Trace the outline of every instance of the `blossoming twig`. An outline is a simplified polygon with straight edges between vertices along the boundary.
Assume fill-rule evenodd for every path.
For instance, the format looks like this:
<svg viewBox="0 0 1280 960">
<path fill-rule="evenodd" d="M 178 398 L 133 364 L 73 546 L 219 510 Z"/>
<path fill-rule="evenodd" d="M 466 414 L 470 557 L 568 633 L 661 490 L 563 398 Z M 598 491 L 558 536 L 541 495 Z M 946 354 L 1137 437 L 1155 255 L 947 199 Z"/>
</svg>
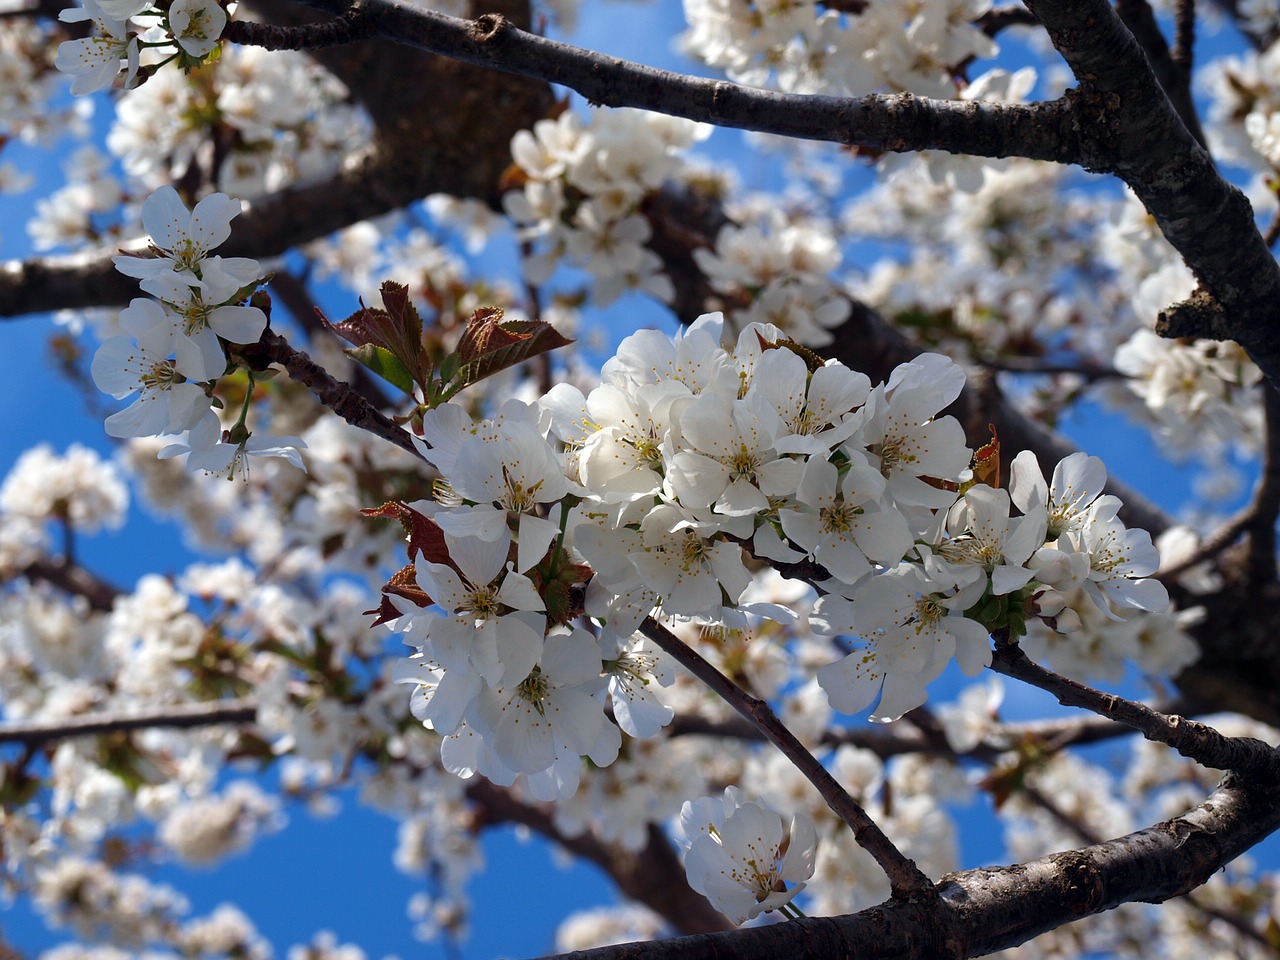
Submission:
<svg viewBox="0 0 1280 960">
<path fill-rule="evenodd" d="M 304 352 L 295 349 L 281 336 L 268 329 L 256 344 L 239 348 L 238 353 L 255 370 L 264 370 L 273 362 L 281 365 L 292 379 L 308 387 L 322 402 L 350 424 L 370 432 L 398 446 L 421 460 L 421 455 L 406 432 L 374 408 L 350 386 L 334 378 Z"/>
<path fill-rule="evenodd" d="M 931 882 L 912 861 L 901 853 L 855 800 L 850 796 L 821 764 L 777 718 L 766 702 L 749 695 L 660 623 L 649 616 L 641 625 L 640 632 L 670 655 L 756 726 L 768 740 L 778 747 L 816 788 L 834 812 L 851 828 L 858 843 L 874 857 L 890 879 L 892 895 L 896 898 L 905 898 L 931 890 Z"/>
<path fill-rule="evenodd" d="M 991 667 L 996 672 L 1021 680 L 1052 693 L 1062 705 L 1082 707 L 1131 727 L 1151 740 L 1167 744 L 1183 755 L 1207 767 L 1233 771 L 1266 784 L 1280 782 L 1280 752 L 1258 739 L 1226 737 L 1204 724 L 1178 716 L 1169 716 L 1158 712 L 1143 704 L 1099 691 L 1045 669 L 1031 661 L 1018 646 L 998 642 Z"/>
</svg>

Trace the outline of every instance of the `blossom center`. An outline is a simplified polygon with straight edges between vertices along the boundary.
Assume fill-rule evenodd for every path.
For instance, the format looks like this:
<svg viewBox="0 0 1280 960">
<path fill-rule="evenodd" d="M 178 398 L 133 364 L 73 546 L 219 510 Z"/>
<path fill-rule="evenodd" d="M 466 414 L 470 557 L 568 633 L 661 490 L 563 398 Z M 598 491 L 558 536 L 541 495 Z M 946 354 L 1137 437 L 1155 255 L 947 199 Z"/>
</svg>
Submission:
<svg viewBox="0 0 1280 960">
<path fill-rule="evenodd" d="M 549 682 L 539 666 L 535 666 L 531 672 L 517 687 L 517 695 L 531 706 L 540 715 L 545 715 L 545 708 L 544 701 L 549 692 Z"/>
<path fill-rule="evenodd" d="M 513 476 L 505 463 L 502 467 L 504 486 L 504 492 L 500 500 L 503 507 L 512 512 L 523 513 L 531 511 L 537 501 L 537 495 L 543 484 L 542 479 L 526 487 L 523 478 Z"/>
<path fill-rule="evenodd" d="M 838 500 L 819 510 L 819 520 L 821 529 L 825 533 L 835 532 L 844 534 L 850 531 L 857 517 L 864 512 L 861 507 L 852 505 L 843 500 Z"/>
</svg>

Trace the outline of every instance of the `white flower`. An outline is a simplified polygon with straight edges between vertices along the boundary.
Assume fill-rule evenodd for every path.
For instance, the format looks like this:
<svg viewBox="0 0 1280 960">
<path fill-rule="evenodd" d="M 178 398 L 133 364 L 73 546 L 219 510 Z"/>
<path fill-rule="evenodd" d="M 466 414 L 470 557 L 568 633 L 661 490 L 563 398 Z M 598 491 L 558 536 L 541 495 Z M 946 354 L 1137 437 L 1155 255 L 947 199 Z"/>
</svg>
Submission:
<svg viewBox="0 0 1280 960">
<path fill-rule="evenodd" d="M 479 535 L 492 537 L 498 526 L 505 530 L 507 516 L 514 513 L 518 518 L 518 570 L 526 571 L 542 559 L 559 531 L 558 522 L 534 515 L 534 511 L 540 504 L 554 504 L 571 490 L 559 457 L 537 429 L 525 423 L 504 421 L 493 434 L 477 434 L 463 439 L 447 476 L 454 490 L 459 496 L 481 505 L 470 519 L 483 524 L 487 515 L 490 522 Z M 442 517 L 437 519 L 444 526 L 447 521 Z"/>
<path fill-rule="evenodd" d="M 542 655 L 545 627 L 544 604 L 529 578 L 509 568 L 508 558 L 511 536 L 504 527 L 500 536 L 492 540 L 473 536 L 458 537 L 446 532 L 444 537 L 453 566 L 420 560 L 416 567 L 418 584 L 447 615 L 427 620 L 426 647 L 433 659 L 448 671 L 474 671 L 491 684 L 508 677 L 524 678 Z"/>
<path fill-rule="evenodd" d="M 728 400 L 716 393 L 704 392 L 680 410 L 679 424 L 686 447 L 673 455 L 665 481 L 673 496 L 689 509 L 712 507 L 716 513 L 732 516 L 753 515 L 769 508 L 769 497 L 793 493 L 800 478 L 803 463 L 778 454 L 772 444 L 783 428 L 782 419 L 763 396 Z"/>
<path fill-rule="evenodd" d="M 95 354 L 91 369 L 92 376 L 99 389 L 119 399 L 138 392 L 138 399 L 129 407 L 109 416 L 104 423 L 107 434 L 114 437 L 140 437 L 179 433 L 193 426 L 210 406 L 210 399 L 199 384 L 186 381 L 178 372 L 173 361 L 147 350 L 128 337 L 120 336 L 106 340 Z"/>
<path fill-rule="evenodd" d="M 149 196 L 142 206 L 143 224 L 155 245 L 165 256 L 156 260 L 120 255 L 112 259 L 118 271 L 132 277 L 144 279 L 171 274 L 183 275 L 188 283 L 199 285 L 201 265 L 210 251 L 225 242 L 230 236 L 230 221 L 241 212 L 241 202 L 220 193 L 210 194 L 197 203 L 193 210 L 188 211 L 174 188 L 166 184 Z M 233 260 L 222 262 L 222 269 L 240 275 L 239 268 L 254 261 Z M 250 281 L 261 274 L 256 271 Z"/>
<path fill-rule="evenodd" d="M 969 465 L 970 456 L 960 424 L 952 417 L 933 418 L 958 396 L 964 382 L 964 372 L 950 359 L 936 354 L 924 354 L 895 369 L 887 384 L 875 388 L 857 416 L 862 440 L 887 480 L 887 496 L 898 504 L 927 506 L 937 509 L 949 507 L 955 496 L 926 483 L 924 477 L 953 480 Z"/>
<path fill-rule="evenodd" d="M 795 496 L 808 510 L 781 509 L 778 516 L 788 537 L 804 548 L 837 579 L 852 585 L 873 569 L 867 559 L 886 566 L 896 565 L 912 545 L 912 536 L 904 518 L 891 504 L 878 500 L 885 488 L 885 480 L 879 472 L 857 459 L 852 460 L 842 478 L 836 464 L 815 457 L 808 462 Z"/>
<path fill-rule="evenodd" d="M 232 479 L 238 474 L 247 481 L 249 457 L 268 457 L 285 459 L 298 469 L 306 470 L 299 451 L 306 448 L 306 443 L 298 437 L 251 435 L 237 442 L 224 441 L 220 420 L 211 410 L 188 431 L 186 439 L 166 446 L 157 455 L 159 459 L 167 459 L 184 454 L 188 454 L 187 467 Z"/>
<path fill-rule="evenodd" d="M 1087 522 L 1091 511 L 1106 510 L 1112 515 L 1119 509 L 1120 501 L 1114 497 L 1099 497 L 1106 483 L 1106 469 L 1099 458 L 1076 452 L 1063 459 L 1055 468 L 1051 484 L 1046 484 L 1034 452 L 1025 449 L 1012 461 L 1009 492 L 1012 501 L 1025 515 L 1038 503 L 1048 508 L 1046 539 L 1053 541 L 1069 530 L 1077 529 Z"/>
<path fill-rule="evenodd" d="M 744 802 L 740 789 L 727 787 L 722 799 L 707 797 L 685 802 L 681 810 L 682 845 L 687 849 L 685 866 L 690 886 L 708 898 L 712 905 L 740 923 L 788 904 L 813 875 L 817 845 L 816 829 L 810 819 L 800 812 L 793 816 L 790 824 L 785 826 L 781 815 L 757 802 Z"/>
<path fill-rule="evenodd" d="M 731 602 L 737 602 L 752 580 L 743 563 L 741 548 L 736 544 L 708 537 L 699 524 L 691 520 L 674 505 L 660 504 L 648 513 L 641 523 L 641 547 L 630 558 L 644 583 L 660 597 L 665 611 L 672 614 L 693 616 L 712 613 L 720 609 L 723 590 Z"/>
<path fill-rule="evenodd" d="M 618 725 L 627 735 L 643 739 L 653 736 L 672 719 L 674 712 L 670 706 L 663 704 L 656 694 L 656 686 L 670 686 L 675 678 L 667 669 L 663 657 L 643 638 L 624 644 L 611 658 L 606 655 L 602 668 L 608 680 L 608 689 Z M 602 635 L 600 643 L 604 646 L 608 643 Z"/>
<path fill-rule="evenodd" d="M 666 380 L 653 384 L 646 384 L 629 391 L 608 382 L 593 390 L 586 402 L 591 421 L 600 427 L 586 439 L 579 456 L 580 478 L 595 496 L 625 494 L 639 496 L 653 495 L 661 489 L 664 467 L 663 448 L 672 428 L 672 417 L 677 401 L 691 396 L 688 387 L 676 381 Z"/>
<path fill-rule="evenodd" d="M 1115 618 L 1107 603 L 1108 599 L 1120 607 L 1136 608 L 1152 612 L 1162 612 L 1168 607 L 1168 592 L 1160 580 L 1140 579 L 1156 572 L 1159 567 L 1159 556 L 1147 531 L 1139 529 L 1127 529 L 1118 518 L 1106 512 L 1090 517 L 1090 522 L 1083 526 L 1078 535 L 1079 548 L 1089 555 L 1090 571 L 1083 588 L 1101 611 Z"/>
<path fill-rule="evenodd" d="M 65 10 L 58 19 L 71 22 L 91 18 L 103 35 L 65 41 L 58 46 L 55 62 L 56 70 L 73 75 L 72 94 L 77 96 L 89 94 L 110 86 L 122 68 L 126 69 L 126 86 L 133 86 L 139 67 L 139 44 L 137 36 L 128 33 L 124 20 L 113 17 L 90 0 L 82 10 Z"/>
<path fill-rule="evenodd" d="M 172 273 L 143 280 L 143 288 L 161 299 L 165 306 L 162 312 L 136 298 L 129 309 L 149 314 L 150 325 L 147 332 L 139 336 L 139 343 L 161 355 L 175 354 L 178 370 L 193 380 L 204 381 L 219 379 L 226 367 L 226 357 L 219 338 L 238 344 L 256 343 L 268 323 L 265 313 L 257 307 L 235 305 L 232 301 L 238 293 L 239 285 L 225 280 L 203 284 L 204 289 L 188 285 L 187 280 Z"/>
<path fill-rule="evenodd" d="M 180 47 L 192 57 L 203 58 L 213 49 L 227 22 L 226 13 L 215 0 L 174 0 L 169 9 L 168 16 L 170 28 Z"/>
<path fill-rule="evenodd" d="M 499 683 L 479 694 L 478 719 L 483 722 L 485 738 L 499 758 L 514 770 L 530 774 L 544 771 L 567 752 L 580 756 L 591 754 L 600 766 L 614 759 L 607 755 L 611 736 L 617 738 L 617 728 L 609 724 L 595 695 L 604 686 L 599 648 L 592 634 L 576 628 L 568 633 L 555 633 L 547 638 L 541 661 L 525 677 L 513 679 L 509 671 Z M 594 756 L 601 750 L 606 756 Z"/>
<path fill-rule="evenodd" d="M 951 537 L 938 547 L 938 553 L 956 575 L 959 583 L 971 582 L 975 571 L 980 570 L 990 576 L 992 595 L 1002 596 L 1017 590 L 1030 581 L 1035 574 L 1024 565 L 1045 542 L 1047 515 L 1045 504 L 1036 500 L 1025 516 L 1015 519 L 1009 517 L 1010 499 L 1008 491 L 980 484 L 972 487 L 951 511 L 947 524 Z"/>
<path fill-rule="evenodd" d="M 954 654 L 964 672 L 972 677 L 990 662 L 991 655 L 988 630 L 958 613 L 969 601 L 965 591 L 947 598 L 914 565 L 905 563 L 888 572 L 865 580 L 855 593 L 853 601 L 834 595 L 822 596 L 810 617 L 815 633 L 861 637 L 868 645 L 818 670 L 818 680 L 835 708 L 847 714 L 859 712 L 881 696 L 873 720 L 892 720 L 927 700 L 926 685 L 938 677 Z"/>
</svg>

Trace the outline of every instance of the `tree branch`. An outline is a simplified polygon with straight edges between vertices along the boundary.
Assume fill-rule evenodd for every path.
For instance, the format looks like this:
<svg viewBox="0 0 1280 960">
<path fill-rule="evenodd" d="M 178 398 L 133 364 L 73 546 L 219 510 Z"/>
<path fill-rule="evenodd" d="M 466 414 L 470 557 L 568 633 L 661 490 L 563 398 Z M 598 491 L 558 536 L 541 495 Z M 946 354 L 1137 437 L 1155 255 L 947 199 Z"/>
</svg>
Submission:
<svg viewBox="0 0 1280 960">
<path fill-rule="evenodd" d="M 641 625 L 640 631 L 710 688 L 759 729 L 765 738 L 778 747 L 806 778 L 812 783 L 829 806 L 851 829 L 857 842 L 869 852 L 890 879 L 892 895 L 896 898 L 912 897 L 930 889 L 931 883 L 915 864 L 900 852 L 861 807 L 820 763 L 775 716 L 766 702 L 749 695 L 656 620 L 649 616 Z"/>
<path fill-rule="evenodd" d="M 1277 575 L 1276 544 L 1276 524 L 1280 511 L 1280 393 L 1270 382 L 1263 382 L 1264 439 L 1262 471 L 1250 507 L 1248 563 L 1247 574 L 1252 582 L 1261 584 L 1275 581 Z"/>
<path fill-rule="evenodd" d="M 1129 184 L 1198 279 L 1202 288 L 1188 300 L 1172 305 L 1160 314 L 1155 330 L 1163 336 L 1232 339 L 1240 343 L 1269 380 L 1280 384 L 1280 329 L 1274 321 L 1275 304 L 1280 301 L 1280 268 L 1255 226 L 1252 208 L 1242 192 L 1220 177 L 1209 154 L 1196 142 L 1163 92 L 1140 46 L 1106 0 L 1027 0 L 1081 84 L 1074 94 L 1075 115 L 1081 125 L 1082 150 L 1098 169 L 1112 170 Z"/>
<path fill-rule="evenodd" d="M 235 348 L 237 352 L 253 370 L 264 371 L 273 363 L 281 365 L 292 379 L 308 387 L 322 403 L 347 422 L 390 442 L 420 459 L 424 459 L 406 431 L 377 410 L 348 384 L 337 380 L 305 353 L 291 347 L 283 337 L 267 328 L 257 344 Z"/>
<path fill-rule="evenodd" d="M 1205 724 L 1179 716 L 1167 716 L 1143 704 L 1101 692 L 1078 682 L 1051 672 L 1032 662 L 1017 645 L 1004 643 L 996 646 L 991 667 L 994 671 L 1023 681 L 1053 694 L 1061 704 L 1083 708 L 1131 727 L 1150 740 L 1167 744 L 1182 755 L 1209 768 L 1234 771 L 1269 787 L 1280 782 L 1280 752 L 1257 738 L 1228 738 Z"/>
<path fill-rule="evenodd" d="M 848 98 L 786 94 L 659 70 L 574 47 L 518 29 L 503 16 L 490 14 L 468 21 L 390 0 L 363 0 L 362 14 L 379 36 L 467 63 L 567 86 L 597 105 L 638 108 L 739 129 L 902 152 L 936 149 L 984 157 L 1025 157 L 1073 164 L 1081 160 L 1068 101 L 1024 105 L 935 100 L 907 95 Z M 298 0 L 333 15 L 344 15 L 350 6 L 347 0 Z"/>
<path fill-rule="evenodd" d="M 1251 787 L 1229 775 L 1207 800 L 1190 813 L 1114 840 L 1012 866 L 970 870 L 947 876 L 937 886 L 940 900 L 894 901 L 853 915 L 831 918 L 807 918 L 727 933 L 601 948 L 572 954 L 573 960 L 758 960 L 782 956 L 804 960 L 840 957 L 849 960 L 882 960 L 908 957 L 957 958 L 979 956 L 1024 943 L 1039 934 L 1085 916 L 1098 914 L 1127 902 L 1159 903 L 1194 890 L 1225 865 L 1280 827 L 1280 804 L 1274 791 Z"/>
<path fill-rule="evenodd" d="M 1190 43 L 1194 37 L 1194 5 L 1191 5 L 1191 24 L 1189 33 L 1183 19 L 1185 2 L 1180 2 L 1175 49 L 1171 51 L 1159 26 L 1148 0 L 1118 0 L 1115 9 L 1120 18 L 1141 46 L 1153 73 L 1186 128 L 1201 146 L 1207 148 L 1207 142 L 1201 126 L 1191 90 L 1191 72 Z"/>
<path fill-rule="evenodd" d="M 252 723 L 256 719 L 257 703 L 249 698 L 170 706 L 137 712 L 89 714 L 50 721 L 0 723 L 0 743 L 19 743 L 30 747 L 67 738 L 161 727 L 170 728 L 188 728 L 220 724 Z"/>
<path fill-rule="evenodd" d="M 80 565 L 42 557 L 21 570 L 20 575 L 32 580 L 43 581 L 74 595 L 84 597 L 91 610 L 104 613 L 112 611 L 116 597 L 122 592 L 117 587 L 101 579 Z"/>
</svg>

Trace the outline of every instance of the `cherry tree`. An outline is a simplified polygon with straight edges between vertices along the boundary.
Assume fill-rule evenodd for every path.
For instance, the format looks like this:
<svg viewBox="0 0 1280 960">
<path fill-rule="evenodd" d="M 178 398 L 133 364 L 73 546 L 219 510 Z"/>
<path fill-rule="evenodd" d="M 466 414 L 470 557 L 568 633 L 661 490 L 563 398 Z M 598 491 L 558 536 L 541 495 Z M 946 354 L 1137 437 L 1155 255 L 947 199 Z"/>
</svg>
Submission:
<svg viewBox="0 0 1280 960">
<path fill-rule="evenodd" d="M 65 176 L 25 225 L 32 254 L 0 263 L 0 315 L 52 314 L 67 382 L 100 407 L 116 456 L 39 445 L 20 456 L 0 487 L 3 883 L 75 942 L 46 957 L 265 957 L 274 951 L 239 907 L 194 916 L 180 892 L 146 878 L 148 859 L 216 863 L 281 827 L 284 807 L 350 789 L 401 824 L 396 866 L 433 882 L 412 908 L 426 938 L 463 939 L 483 831 L 514 823 L 602 869 L 628 905 L 564 918 L 557 946 L 596 957 L 915 956 L 1273 956 L 1280 941 L 1276 872 L 1244 856 L 1279 826 L 1276 524 L 1280 506 L 1280 339 L 1274 332 L 1280 229 L 1280 13 L 1265 3 L 935 0 L 686 0 L 679 46 L 701 75 L 669 72 L 574 46 L 574 2 L 415 5 L 394 0 L 83 0 L 80 6 L 18 0 L 0 17 L 0 191 L 29 190 L 33 171 L 2 156 L 13 143 L 64 161 Z M 1196 477 L 1202 496 L 1177 519 L 1053 431 L 1079 405 L 1127 417 Z M 128 585 L 77 561 L 78 542 L 122 522 L 137 496 L 209 559 Z M 985 831 L 1003 838 L 1006 866 L 959 869 L 957 808 L 980 792 L 993 799 Z M 1002 716 L 1003 697 L 1036 688 L 1068 709 L 1031 722 Z M 363 955 L 322 935 L 289 956 Z M 1254 489 L 1234 515 L 1223 508 L 1251 472 Z M 765 191 L 751 164 L 783 184 Z"/>
</svg>

